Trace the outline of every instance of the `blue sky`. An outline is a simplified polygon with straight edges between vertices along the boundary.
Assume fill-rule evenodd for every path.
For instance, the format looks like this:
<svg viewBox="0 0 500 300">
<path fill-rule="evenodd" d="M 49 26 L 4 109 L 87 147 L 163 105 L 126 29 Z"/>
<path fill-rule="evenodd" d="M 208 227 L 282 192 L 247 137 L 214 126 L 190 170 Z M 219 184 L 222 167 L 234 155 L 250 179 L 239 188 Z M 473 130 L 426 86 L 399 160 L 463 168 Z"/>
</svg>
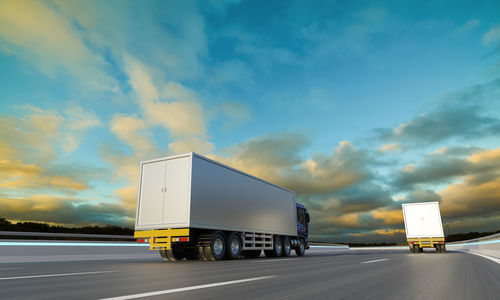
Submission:
<svg viewBox="0 0 500 300">
<path fill-rule="evenodd" d="M 310 208 L 313 219 L 313 238 L 332 241 L 401 240 L 402 225 L 400 203 L 438 200 L 450 232 L 498 230 L 500 194 L 500 98 L 500 29 L 499 6 L 495 1 L 475 3 L 466 2 L 248 1 L 85 1 L 0 1 L 0 162 L 0 216 L 13 220 L 28 220 L 73 225 L 113 223 L 127 226 L 134 222 L 138 161 L 193 150 L 297 191 L 298 199 Z"/>
</svg>

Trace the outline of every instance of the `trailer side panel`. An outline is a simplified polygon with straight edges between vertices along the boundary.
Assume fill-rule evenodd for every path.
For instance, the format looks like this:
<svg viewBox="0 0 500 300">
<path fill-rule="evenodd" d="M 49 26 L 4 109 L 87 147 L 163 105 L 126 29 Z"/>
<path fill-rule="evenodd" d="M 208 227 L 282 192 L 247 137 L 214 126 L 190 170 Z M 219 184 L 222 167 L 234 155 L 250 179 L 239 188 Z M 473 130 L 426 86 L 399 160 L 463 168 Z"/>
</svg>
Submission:
<svg viewBox="0 0 500 300">
<path fill-rule="evenodd" d="M 192 164 L 190 222 L 190 227 L 224 230 L 268 233 L 293 236 L 297 236 L 296 218 L 295 193 L 233 169 L 196 155 L 194 154 Z"/>
</svg>

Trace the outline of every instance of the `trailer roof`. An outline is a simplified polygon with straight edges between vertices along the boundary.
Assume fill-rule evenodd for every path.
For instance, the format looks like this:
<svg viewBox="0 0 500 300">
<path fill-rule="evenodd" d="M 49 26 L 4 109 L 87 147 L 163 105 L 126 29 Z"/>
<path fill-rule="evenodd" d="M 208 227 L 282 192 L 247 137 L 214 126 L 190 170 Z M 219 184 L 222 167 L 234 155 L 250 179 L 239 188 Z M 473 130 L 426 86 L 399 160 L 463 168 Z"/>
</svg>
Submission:
<svg viewBox="0 0 500 300">
<path fill-rule="evenodd" d="M 184 157 L 189 156 L 195 156 L 199 158 L 210 162 L 239 173 L 246 176 L 253 178 L 257 180 L 273 186 L 289 192 L 294 194 L 295 196 L 295 192 L 286 188 L 280 186 L 265 180 L 257 177 L 250 174 L 234 168 L 223 164 L 214 160 L 193 152 L 188 152 L 190 153 L 186 153 L 177 155 L 163 157 L 149 160 L 141 161 L 140 164 L 152 163 L 153 162 Z"/>
</svg>

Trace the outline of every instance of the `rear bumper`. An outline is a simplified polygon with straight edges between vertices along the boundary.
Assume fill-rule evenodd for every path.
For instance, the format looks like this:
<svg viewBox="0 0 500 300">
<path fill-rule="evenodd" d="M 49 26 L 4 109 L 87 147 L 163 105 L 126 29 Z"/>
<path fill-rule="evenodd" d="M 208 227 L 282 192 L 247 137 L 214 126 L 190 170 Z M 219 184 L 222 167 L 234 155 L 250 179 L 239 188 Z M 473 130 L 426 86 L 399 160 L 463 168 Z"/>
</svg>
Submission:
<svg viewBox="0 0 500 300">
<path fill-rule="evenodd" d="M 409 245 L 416 244 L 421 248 L 434 248 L 436 244 L 445 244 L 445 239 L 444 237 L 438 238 L 440 237 L 436 237 L 432 238 L 415 238 L 407 239 L 407 241 Z"/>
<path fill-rule="evenodd" d="M 182 229 L 165 229 L 157 230 L 135 231 L 134 234 L 134 238 L 148 239 L 150 246 L 149 250 L 171 250 L 172 246 L 172 243 L 179 242 L 189 242 L 189 228 L 184 228 Z"/>
</svg>

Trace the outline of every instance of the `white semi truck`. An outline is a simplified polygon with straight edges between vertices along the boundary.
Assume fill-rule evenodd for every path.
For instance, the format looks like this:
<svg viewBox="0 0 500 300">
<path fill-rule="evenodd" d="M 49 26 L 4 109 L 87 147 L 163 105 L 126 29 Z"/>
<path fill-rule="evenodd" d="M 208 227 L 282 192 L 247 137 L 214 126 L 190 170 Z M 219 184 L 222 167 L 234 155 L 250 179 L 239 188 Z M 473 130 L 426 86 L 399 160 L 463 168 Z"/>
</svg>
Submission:
<svg viewBox="0 0 500 300">
<path fill-rule="evenodd" d="M 294 192 L 194 153 L 178 155 L 140 162 L 140 182 L 134 236 L 141 242 L 149 242 L 151 250 L 158 250 L 164 260 L 175 261 L 184 259 L 217 260 L 260 256 L 263 249 L 267 257 L 289 256 L 293 248 L 298 256 L 303 256 L 308 246 L 308 231 L 309 215 L 303 205 L 296 203 Z"/>
<path fill-rule="evenodd" d="M 402 204 L 406 235 L 410 250 L 413 253 L 419 253 L 423 252 L 423 248 L 435 248 L 437 253 L 442 253 L 446 252 L 445 240 L 439 206 L 439 202 L 425 202 L 421 203 L 414 203 Z"/>
</svg>

